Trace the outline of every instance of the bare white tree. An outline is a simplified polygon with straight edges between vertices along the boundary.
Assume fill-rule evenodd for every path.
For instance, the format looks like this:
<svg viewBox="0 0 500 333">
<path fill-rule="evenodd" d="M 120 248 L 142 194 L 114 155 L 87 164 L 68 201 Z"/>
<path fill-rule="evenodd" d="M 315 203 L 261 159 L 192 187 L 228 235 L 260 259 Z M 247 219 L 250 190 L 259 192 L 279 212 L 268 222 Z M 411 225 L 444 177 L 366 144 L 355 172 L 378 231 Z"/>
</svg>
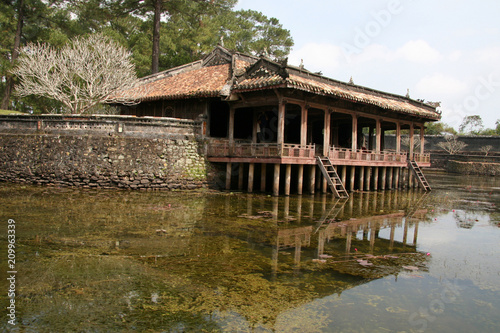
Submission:
<svg viewBox="0 0 500 333">
<path fill-rule="evenodd" d="M 461 141 L 458 141 L 456 136 L 454 135 L 446 135 L 445 138 L 444 136 L 445 140 L 444 142 L 440 142 L 436 145 L 438 146 L 446 151 L 450 154 L 452 155 L 460 151 L 465 148 L 467 144 Z"/>
<path fill-rule="evenodd" d="M 484 152 L 486 157 L 487 155 L 488 157 L 489 151 L 494 147 L 490 145 L 489 145 L 485 145 L 487 146 L 484 146 L 480 148 L 481 152 Z"/>
<path fill-rule="evenodd" d="M 66 106 L 68 113 L 75 114 L 89 113 L 93 106 L 102 103 L 136 104 L 136 97 L 130 94 L 116 93 L 118 91 L 124 91 L 135 87 L 137 83 L 134 67 L 131 61 L 131 54 L 127 50 L 110 39 L 100 34 L 95 34 L 85 38 L 76 38 L 59 50 L 43 43 L 29 44 L 22 49 L 18 64 L 12 72 L 21 79 L 16 88 L 17 94 L 22 97 L 30 95 L 42 96 L 60 101 Z M 139 89 L 132 89 L 139 94 Z"/>
</svg>

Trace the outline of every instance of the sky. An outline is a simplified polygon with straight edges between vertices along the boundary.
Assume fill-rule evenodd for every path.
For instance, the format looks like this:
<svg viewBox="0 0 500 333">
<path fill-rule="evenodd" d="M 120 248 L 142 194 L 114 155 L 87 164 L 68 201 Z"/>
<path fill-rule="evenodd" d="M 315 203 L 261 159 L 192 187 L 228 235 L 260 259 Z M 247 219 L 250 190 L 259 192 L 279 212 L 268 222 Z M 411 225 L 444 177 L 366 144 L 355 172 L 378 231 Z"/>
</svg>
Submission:
<svg viewBox="0 0 500 333">
<path fill-rule="evenodd" d="M 276 17 L 285 29 L 289 30 L 294 41 L 294 46 L 289 56 L 288 64 L 297 66 L 303 61 L 304 67 L 313 72 L 320 72 L 330 78 L 347 82 L 352 78 L 355 84 L 405 96 L 408 91 L 411 98 L 434 102 L 441 101 L 442 122 L 458 129 L 464 118 L 471 115 L 480 115 L 486 128 L 496 128 L 495 122 L 500 118 L 500 1 L 496 0 L 327 0 L 239 0 L 236 9 L 250 9 L 258 11 L 269 17 Z"/>
</svg>

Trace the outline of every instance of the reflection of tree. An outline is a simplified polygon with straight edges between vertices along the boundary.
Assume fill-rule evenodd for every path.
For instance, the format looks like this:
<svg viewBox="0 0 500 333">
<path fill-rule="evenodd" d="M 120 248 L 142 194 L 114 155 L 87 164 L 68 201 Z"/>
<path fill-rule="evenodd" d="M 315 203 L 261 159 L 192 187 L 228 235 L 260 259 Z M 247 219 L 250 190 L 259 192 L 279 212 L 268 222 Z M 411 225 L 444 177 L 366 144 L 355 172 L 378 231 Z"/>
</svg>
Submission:
<svg viewBox="0 0 500 333">
<path fill-rule="evenodd" d="M 477 221 L 478 221 L 478 219 L 477 215 L 472 212 L 468 211 L 456 210 L 453 215 L 459 228 L 472 229 Z"/>
</svg>

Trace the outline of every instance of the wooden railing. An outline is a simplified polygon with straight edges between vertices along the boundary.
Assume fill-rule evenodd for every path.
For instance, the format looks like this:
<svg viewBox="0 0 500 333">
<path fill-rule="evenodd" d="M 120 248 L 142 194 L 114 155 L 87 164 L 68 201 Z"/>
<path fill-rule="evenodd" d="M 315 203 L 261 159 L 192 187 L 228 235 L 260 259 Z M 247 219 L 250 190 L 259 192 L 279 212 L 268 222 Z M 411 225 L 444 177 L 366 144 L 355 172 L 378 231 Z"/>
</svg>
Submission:
<svg viewBox="0 0 500 333">
<path fill-rule="evenodd" d="M 353 150 L 345 148 L 341 148 L 331 147 L 329 152 L 329 156 L 333 163 L 334 162 L 340 160 L 354 160 L 361 161 L 384 162 L 405 162 L 407 159 L 407 154 L 387 151 L 378 152 L 365 150 Z"/>
<path fill-rule="evenodd" d="M 420 163 L 430 163 L 430 154 L 426 154 L 414 153 L 414 158 L 413 158 L 415 162 Z"/>
<path fill-rule="evenodd" d="M 228 141 L 213 141 L 207 144 L 207 155 L 210 157 L 259 157 L 263 158 L 270 157 L 281 157 L 304 158 L 310 159 L 315 157 L 315 145 L 309 145 L 303 146 L 295 144 L 258 143 L 231 143 Z"/>
</svg>

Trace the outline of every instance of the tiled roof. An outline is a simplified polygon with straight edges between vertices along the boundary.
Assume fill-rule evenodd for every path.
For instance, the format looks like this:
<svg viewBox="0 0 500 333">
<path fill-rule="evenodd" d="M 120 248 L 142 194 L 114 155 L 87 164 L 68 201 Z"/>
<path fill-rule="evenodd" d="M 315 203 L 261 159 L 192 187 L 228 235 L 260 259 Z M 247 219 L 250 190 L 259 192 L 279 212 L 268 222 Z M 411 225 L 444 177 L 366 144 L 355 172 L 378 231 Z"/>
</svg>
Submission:
<svg viewBox="0 0 500 333">
<path fill-rule="evenodd" d="M 432 120 L 440 120 L 440 114 L 434 107 L 408 98 L 330 79 L 298 67 L 289 66 L 285 63 L 278 63 L 266 58 L 259 58 L 229 51 L 218 46 L 215 50 L 203 60 L 175 68 L 141 79 L 139 88 L 125 92 L 125 94 L 141 101 L 149 101 L 165 99 L 179 99 L 197 97 L 227 97 L 233 92 L 240 92 L 278 88 L 285 88 L 305 91 L 317 95 L 330 96 L 352 102 L 372 105 L 388 110 Z"/>
<path fill-rule="evenodd" d="M 192 69 L 188 69 L 172 75 L 167 75 L 154 80 L 151 76 L 138 88 L 144 92 L 139 99 L 142 101 L 150 101 L 164 99 L 172 99 L 198 97 L 215 97 L 220 96 L 220 92 L 230 77 L 229 76 L 230 64 L 219 65 Z M 135 95 L 131 90 L 128 94 Z"/>
<path fill-rule="evenodd" d="M 405 97 L 379 92 L 361 87 L 341 82 L 307 78 L 294 74 L 290 74 L 285 78 L 276 74 L 269 73 L 265 76 L 258 76 L 245 79 L 234 86 L 234 91 L 243 91 L 267 89 L 274 87 L 283 87 L 296 89 L 326 96 L 331 96 L 354 102 L 374 105 L 384 109 L 391 110 L 412 115 L 416 115 L 434 119 L 440 119 L 440 114 L 436 112 L 434 108 L 415 101 L 412 101 Z"/>
</svg>

